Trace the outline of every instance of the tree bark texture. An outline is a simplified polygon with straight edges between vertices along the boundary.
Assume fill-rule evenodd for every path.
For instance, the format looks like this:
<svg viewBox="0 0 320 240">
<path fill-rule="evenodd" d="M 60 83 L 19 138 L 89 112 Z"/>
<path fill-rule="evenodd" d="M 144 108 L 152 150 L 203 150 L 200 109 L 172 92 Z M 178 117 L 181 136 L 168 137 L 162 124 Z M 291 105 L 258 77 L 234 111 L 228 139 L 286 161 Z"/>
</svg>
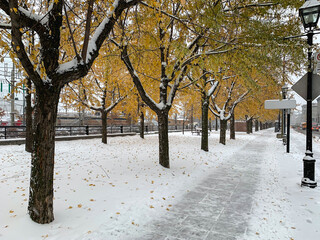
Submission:
<svg viewBox="0 0 320 240">
<path fill-rule="evenodd" d="M 255 120 L 255 131 L 259 131 L 259 121 L 257 120 Z"/>
<path fill-rule="evenodd" d="M 202 104 L 202 126 L 201 143 L 201 149 L 205 151 L 208 151 L 208 115 L 209 103 L 209 99 L 204 96 L 203 95 Z"/>
<path fill-rule="evenodd" d="M 102 125 L 102 143 L 107 144 L 107 113 L 105 111 L 101 111 Z"/>
<path fill-rule="evenodd" d="M 32 128 L 33 130 L 32 111 L 33 111 L 31 101 L 31 90 L 32 84 L 30 79 L 28 77 L 27 80 L 27 93 L 25 98 L 26 102 L 26 111 L 25 109 L 26 115 L 26 138 L 25 149 L 26 151 L 31 153 L 32 152 L 33 142 L 33 133 Z"/>
<path fill-rule="evenodd" d="M 52 222 L 54 220 L 53 209 L 53 187 L 54 165 L 55 134 L 55 126 L 57 114 L 57 109 L 59 100 L 59 96 L 61 88 L 49 87 L 40 89 L 36 89 L 36 102 L 35 109 L 33 149 L 32 153 L 30 187 L 28 211 L 31 218 L 35 222 L 43 224 Z"/>
<path fill-rule="evenodd" d="M 144 114 L 141 110 L 140 119 L 140 138 L 144 138 Z"/>
<path fill-rule="evenodd" d="M 166 168 L 170 168 L 169 159 L 169 148 L 168 129 L 168 112 L 164 111 L 161 111 L 163 112 L 158 113 L 158 118 L 159 138 L 159 164 L 164 167 Z"/>
<path fill-rule="evenodd" d="M 250 119 L 248 119 L 246 120 L 246 124 L 247 132 L 246 130 L 247 134 L 250 134 Z"/>
<path fill-rule="evenodd" d="M 234 115 L 233 113 L 230 119 L 230 139 L 235 139 L 235 120 Z"/>
<path fill-rule="evenodd" d="M 249 121 L 249 132 L 252 133 L 253 133 L 253 129 L 252 131 L 253 125 L 253 120 L 252 117 Z"/>
<path fill-rule="evenodd" d="M 226 136 L 227 124 L 227 120 L 220 120 L 220 139 L 219 143 L 223 144 L 224 146 L 226 143 Z"/>
<path fill-rule="evenodd" d="M 219 118 L 215 117 L 215 131 L 218 131 L 218 119 Z"/>
</svg>

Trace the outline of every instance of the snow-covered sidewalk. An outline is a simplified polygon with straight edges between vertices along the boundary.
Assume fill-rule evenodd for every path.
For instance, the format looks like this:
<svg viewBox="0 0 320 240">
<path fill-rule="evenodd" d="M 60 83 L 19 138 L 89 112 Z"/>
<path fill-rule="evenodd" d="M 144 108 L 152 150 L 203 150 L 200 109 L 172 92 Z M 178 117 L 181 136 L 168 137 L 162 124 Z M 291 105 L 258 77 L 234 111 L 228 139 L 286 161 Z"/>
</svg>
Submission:
<svg viewBox="0 0 320 240">
<path fill-rule="evenodd" d="M 296 132 L 292 132 L 292 154 L 285 153 L 285 148 L 275 136 L 272 128 L 249 135 L 242 133 L 236 135 L 237 140 L 228 141 L 226 146 L 218 144 L 218 133 L 214 132 L 209 137 L 209 152 L 200 151 L 200 137 L 187 134 L 175 133 L 170 135 L 170 147 L 171 169 L 164 169 L 158 165 L 158 151 L 157 136 L 149 135 L 143 140 L 137 136 L 110 138 L 108 145 L 101 144 L 99 139 L 56 143 L 55 189 L 54 211 L 55 222 L 43 226 L 32 222 L 26 213 L 28 194 L 30 163 L 29 153 L 24 152 L 24 146 L 0 146 L 0 205 L 0 239 L 145 239 L 281 239 L 320 239 L 320 194 L 319 187 L 315 189 L 302 188 L 299 186 L 302 175 L 302 161 L 305 145 L 305 136 Z M 319 144 L 315 139 L 314 150 L 316 159 L 320 159 Z"/>
</svg>

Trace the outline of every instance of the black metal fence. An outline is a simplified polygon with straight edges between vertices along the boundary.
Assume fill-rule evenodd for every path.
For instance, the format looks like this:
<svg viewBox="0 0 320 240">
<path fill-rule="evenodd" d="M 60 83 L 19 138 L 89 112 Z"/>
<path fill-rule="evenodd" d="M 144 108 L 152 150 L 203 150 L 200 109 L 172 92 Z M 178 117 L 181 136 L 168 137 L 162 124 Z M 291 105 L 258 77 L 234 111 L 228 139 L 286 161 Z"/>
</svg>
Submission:
<svg viewBox="0 0 320 240">
<path fill-rule="evenodd" d="M 101 134 L 102 130 L 102 126 L 86 125 L 88 126 L 56 126 L 56 136 L 69 136 L 84 135 L 88 135 Z M 25 138 L 26 134 L 26 126 L 0 126 L 0 139 L 23 138 Z M 136 132 L 136 133 L 140 132 L 140 126 L 136 125 L 129 126 L 107 126 L 107 133 L 111 134 L 116 133 L 123 133 Z M 152 125 L 145 125 L 145 130 L 144 128 L 146 134 L 156 132 L 158 131 L 158 126 Z M 169 131 L 182 131 L 182 126 L 169 126 Z M 184 130 L 189 130 L 186 125 Z"/>
</svg>

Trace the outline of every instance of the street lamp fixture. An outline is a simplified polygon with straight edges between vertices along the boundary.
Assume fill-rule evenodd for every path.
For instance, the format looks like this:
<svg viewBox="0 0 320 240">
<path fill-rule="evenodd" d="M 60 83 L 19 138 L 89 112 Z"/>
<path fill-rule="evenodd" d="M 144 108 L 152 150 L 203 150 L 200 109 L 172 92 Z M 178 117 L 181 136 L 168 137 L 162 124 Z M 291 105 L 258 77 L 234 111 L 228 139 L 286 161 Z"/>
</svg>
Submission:
<svg viewBox="0 0 320 240">
<path fill-rule="evenodd" d="M 311 29 L 316 27 L 319 19 L 320 5 L 320 3 L 316 0 L 307 0 L 302 6 L 299 10 L 299 15 L 302 21 L 303 25 L 305 29 Z"/>
<path fill-rule="evenodd" d="M 299 14 L 306 32 L 307 32 L 308 54 L 308 62 L 307 85 L 307 116 L 306 139 L 306 151 L 305 156 L 303 159 L 303 177 L 301 183 L 302 186 L 307 186 L 313 188 L 317 186 L 317 182 L 315 180 L 315 161 L 317 161 L 313 158 L 312 145 L 312 73 L 312 55 L 313 35 L 314 35 L 313 31 L 316 27 L 319 19 L 320 11 L 320 3 L 316 0 L 307 0 L 302 6 L 299 10 Z"/>
</svg>

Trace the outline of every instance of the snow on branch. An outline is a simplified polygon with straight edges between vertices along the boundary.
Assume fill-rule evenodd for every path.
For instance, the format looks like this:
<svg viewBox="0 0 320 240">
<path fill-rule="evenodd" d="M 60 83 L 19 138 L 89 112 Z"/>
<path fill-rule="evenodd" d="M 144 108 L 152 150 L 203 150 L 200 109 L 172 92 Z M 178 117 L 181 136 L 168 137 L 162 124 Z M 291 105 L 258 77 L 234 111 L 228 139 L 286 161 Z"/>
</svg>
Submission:
<svg viewBox="0 0 320 240">
<path fill-rule="evenodd" d="M 217 87 L 219 83 L 219 81 L 216 81 L 212 83 L 212 81 L 209 82 L 212 84 L 212 85 L 210 89 L 208 91 L 207 96 L 209 97 L 213 94 Z"/>
<path fill-rule="evenodd" d="M 0 23 L 0 29 L 11 29 L 11 24 L 5 23 Z"/>
<path fill-rule="evenodd" d="M 142 0 L 133 0 L 129 1 L 123 0 L 115 0 L 106 17 L 102 21 L 97 28 L 89 41 L 87 50 L 86 59 L 78 60 L 72 60 L 69 62 L 60 65 L 57 69 L 58 74 L 65 79 L 64 82 L 66 83 L 85 76 L 88 71 L 91 67 L 94 61 L 99 54 L 99 51 L 102 45 L 105 40 L 109 35 L 113 28 L 115 23 L 125 9 L 136 4 Z"/>
<path fill-rule="evenodd" d="M 96 57 L 101 46 L 102 46 L 103 42 L 112 29 L 116 21 L 119 17 L 121 14 L 123 10 L 140 2 L 142 0 L 115 0 L 112 6 L 111 10 L 109 10 L 106 17 L 99 25 L 95 31 L 91 39 L 89 40 L 87 53 L 86 56 L 85 63 L 91 65 L 93 61 Z"/>
<path fill-rule="evenodd" d="M 143 101 L 156 113 L 160 111 L 165 107 L 163 103 L 161 103 L 157 104 L 146 92 L 140 80 L 140 79 L 133 66 L 128 55 L 127 49 L 127 45 L 122 47 L 121 48 L 121 60 L 123 61 L 127 68 L 138 91 Z"/>
</svg>

